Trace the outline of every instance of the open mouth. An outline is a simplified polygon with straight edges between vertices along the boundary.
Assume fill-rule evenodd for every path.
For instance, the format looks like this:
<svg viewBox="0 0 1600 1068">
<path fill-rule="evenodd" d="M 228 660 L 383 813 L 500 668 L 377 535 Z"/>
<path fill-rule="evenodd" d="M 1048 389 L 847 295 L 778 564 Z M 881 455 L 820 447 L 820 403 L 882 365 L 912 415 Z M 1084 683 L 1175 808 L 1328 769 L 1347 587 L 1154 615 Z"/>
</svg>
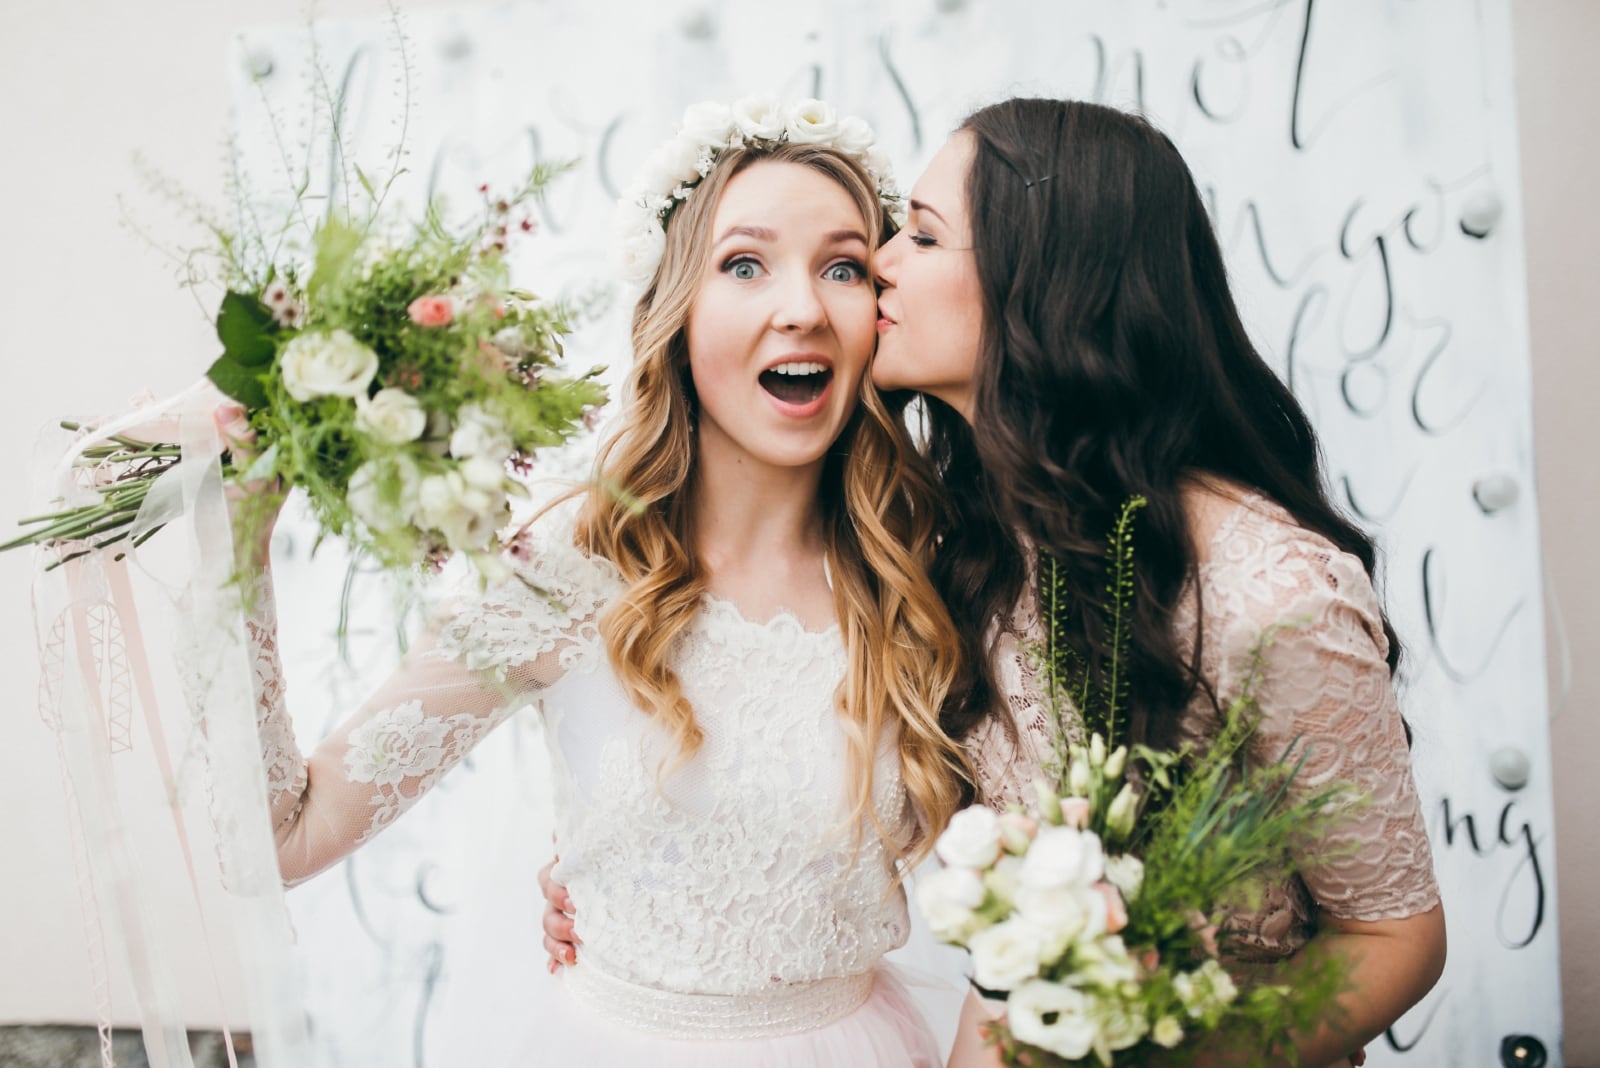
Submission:
<svg viewBox="0 0 1600 1068">
<path fill-rule="evenodd" d="M 762 388 L 778 400 L 790 405 L 807 405 L 822 396 L 833 376 L 832 370 L 821 363 L 813 362 L 780 364 L 761 373 L 759 379 Z"/>
</svg>

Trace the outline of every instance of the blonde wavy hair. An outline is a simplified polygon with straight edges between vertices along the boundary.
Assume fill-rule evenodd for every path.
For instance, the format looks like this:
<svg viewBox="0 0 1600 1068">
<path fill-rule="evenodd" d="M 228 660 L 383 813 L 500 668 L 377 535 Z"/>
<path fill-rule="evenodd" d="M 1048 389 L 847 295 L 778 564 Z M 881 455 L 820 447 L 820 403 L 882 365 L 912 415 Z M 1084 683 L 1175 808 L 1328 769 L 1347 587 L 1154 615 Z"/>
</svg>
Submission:
<svg viewBox="0 0 1600 1068">
<path fill-rule="evenodd" d="M 960 672 L 963 653 L 951 618 L 927 576 L 940 491 L 894 410 L 864 380 L 861 403 L 827 457 L 820 489 L 835 606 L 848 663 L 838 700 L 848 742 L 847 773 L 853 792 L 850 819 L 858 837 L 867 815 L 893 853 L 916 860 L 927 852 L 930 829 L 942 828 L 963 799 L 970 777 L 963 751 L 940 729 L 938 711 Z M 670 730 L 681 762 L 696 753 L 704 737 L 670 663 L 674 643 L 691 622 L 707 589 L 705 570 L 695 550 L 691 503 L 696 482 L 694 403 L 689 379 L 686 323 L 711 255 L 711 224 L 723 191 L 734 176 L 761 160 L 811 167 L 840 184 L 859 208 L 875 244 L 887 234 L 885 214 L 870 176 L 853 160 L 824 146 L 787 144 L 727 151 L 669 220 L 662 263 L 634 310 L 632 335 L 634 358 L 616 434 L 602 446 L 598 460 L 600 488 L 587 494 L 574 536 L 581 549 L 614 562 L 628 587 L 599 622 L 617 678 L 631 699 Z M 891 730 L 897 741 L 901 775 L 917 812 L 919 831 L 910 842 L 896 841 L 877 819 L 872 805 L 876 746 Z"/>
</svg>

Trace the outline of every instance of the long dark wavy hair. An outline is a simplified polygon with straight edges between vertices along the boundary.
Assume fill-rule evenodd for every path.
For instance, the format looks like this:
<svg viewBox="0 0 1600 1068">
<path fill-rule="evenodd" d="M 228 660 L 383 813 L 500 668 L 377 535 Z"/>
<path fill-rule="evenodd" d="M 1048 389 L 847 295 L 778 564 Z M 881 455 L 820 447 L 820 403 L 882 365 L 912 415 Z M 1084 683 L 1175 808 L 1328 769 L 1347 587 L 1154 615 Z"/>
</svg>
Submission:
<svg viewBox="0 0 1600 1068">
<path fill-rule="evenodd" d="M 1334 508 L 1325 489 L 1317 439 L 1300 405 L 1251 344 L 1230 293 L 1220 249 L 1190 171 L 1170 139 L 1139 117 L 1095 104 L 1049 99 L 1011 99 L 976 111 L 960 126 L 977 144 L 966 192 L 984 308 L 970 424 L 949 406 L 929 399 L 929 455 L 944 477 L 956 516 L 936 555 L 935 579 L 969 647 L 968 676 L 945 708 L 945 727 L 958 739 L 999 703 L 986 643 L 992 621 L 1011 612 L 1029 578 L 1028 553 L 1052 557 L 1069 604 L 1092 606 L 1106 601 L 1106 538 L 1126 499 L 1140 494 L 1149 504 L 1136 516 L 1131 681 L 1124 738 L 1164 747 L 1175 744 L 1178 714 L 1207 683 L 1199 677 L 1199 637 L 1185 656 L 1171 618 L 1198 556 L 1181 491 L 1192 478 L 1212 476 L 1257 490 L 1374 572 L 1372 541 Z M 1105 661 L 1111 639 L 1099 611 L 1072 610 L 1059 641 L 1094 672 Z M 1391 674 L 1399 664 L 1400 644 L 1386 618 Z"/>
</svg>

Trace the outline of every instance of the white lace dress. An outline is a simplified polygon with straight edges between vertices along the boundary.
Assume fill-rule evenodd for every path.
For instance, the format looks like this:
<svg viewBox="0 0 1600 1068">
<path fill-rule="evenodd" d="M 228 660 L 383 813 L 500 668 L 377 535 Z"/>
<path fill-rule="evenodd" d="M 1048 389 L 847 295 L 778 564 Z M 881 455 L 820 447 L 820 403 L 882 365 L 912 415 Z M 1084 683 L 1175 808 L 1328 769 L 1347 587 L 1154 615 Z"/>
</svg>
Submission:
<svg viewBox="0 0 1600 1068">
<path fill-rule="evenodd" d="M 626 699 L 610 667 L 596 621 L 622 586 L 612 566 L 573 547 L 570 506 L 541 520 L 519 575 L 452 610 L 360 711 L 305 759 L 296 747 L 284 707 L 270 613 L 256 627 L 261 734 L 282 875 L 292 884 L 323 870 L 396 819 L 492 729 L 513 715 L 538 714 L 549 745 L 561 859 L 556 872 L 575 902 L 581 961 L 526 993 L 527 1019 L 500 1022 L 531 1039 L 514 1064 L 655 1065 L 934 1065 L 939 1059 L 929 1027 L 881 958 L 906 940 L 910 923 L 889 853 L 868 826 L 857 854 L 848 815 L 844 733 L 834 706 L 846 662 L 838 628 L 810 633 L 787 613 L 759 624 L 709 596 L 672 660 L 706 740 L 681 768 L 661 770 L 676 750 L 664 731 Z M 874 809 L 883 826 L 907 834 L 912 815 L 892 744 L 884 744 L 876 766 Z M 519 945 L 504 951 L 542 956 L 540 945 Z M 531 886 L 528 908 L 541 906 Z"/>
</svg>

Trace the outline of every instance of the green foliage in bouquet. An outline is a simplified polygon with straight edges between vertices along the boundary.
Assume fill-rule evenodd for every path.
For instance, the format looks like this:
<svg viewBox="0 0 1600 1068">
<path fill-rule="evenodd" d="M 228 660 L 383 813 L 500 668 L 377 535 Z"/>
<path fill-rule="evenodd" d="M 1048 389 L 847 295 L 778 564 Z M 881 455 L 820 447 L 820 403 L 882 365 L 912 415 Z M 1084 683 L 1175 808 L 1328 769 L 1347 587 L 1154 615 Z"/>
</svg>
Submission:
<svg viewBox="0 0 1600 1068">
<path fill-rule="evenodd" d="M 1129 624 L 1134 587 L 1133 517 L 1144 502 L 1136 497 L 1125 504 L 1108 539 L 1106 601 L 1102 607 L 1112 655 L 1097 677 L 1060 641 L 1067 606 L 1053 561 L 1040 560 L 1041 608 L 1047 636 L 1036 654 L 1049 684 L 1057 731 L 1055 764 L 1037 784 L 1037 819 L 1020 809 L 1003 814 L 978 806 L 957 815 L 936 847 L 946 867 L 919 885 L 918 900 L 936 936 L 972 951 L 975 986 L 1007 1001 L 1007 1014 L 986 1029 L 1003 1062 L 1045 1068 L 1094 1064 L 1172 1065 L 1293 1060 L 1292 1036 L 1338 1020 L 1346 976 L 1342 961 L 1309 948 L 1284 965 L 1223 966 L 1243 950 L 1228 919 L 1257 906 L 1267 883 L 1287 877 L 1328 838 L 1328 830 L 1359 801 L 1341 783 L 1309 787 L 1298 781 L 1304 761 L 1295 738 L 1282 753 L 1263 756 L 1262 711 L 1255 699 L 1271 646 L 1288 622 L 1260 636 L 1238 696 L 1219 712 L 1217 732 L 1203 744 L 1166 752 L 1118 741 L 1126 722 Z M 1081 733 L 1072 728 L 1081 706 L 1091 709 Z"/>
<path fill-rule="evenodd" d="M 529 211 L 564 164 L 537 166 L 518 190 L 500 198 L 481 185 L 482 206 L 468 222 L 451 225 L 440 202 L 429 203 L 412 223 L 385 206 L 402 167 L 404 131 L 389 153 L 390 171 L 376 182 L 355 163 L 343 131 L 344 102 L 321 70 L 313 38 L 314 109 L 329 123 L 333 187 L 325 195 L 310 195 L 311 150 L 297 176 L 272 120 L 292 192 L 278 224 L 260 224 L 274 210 L 250 195 L 235 152 L 230 182 L 239 224 L 223 226 L 173 183 L 158 180 L 158 189 L 199 221 L 210 241 L 178 257 L 188 285 L 214 279 L 224 287 L 214 322 L 221 351 L 206 376 L 238 408 L 219 412 L 217 422 L 227 445 L 222 475 L 244 490 L 233 492 L 237 542 L 248 551 L 277 510 L 282 488 L 302 488 L 320 525 L 318 539 L 335 534 L 385 567 L 403 568 L 463 551 L 485 576 L 503 571 L 496 541 L 536 450 L 565 442 L 587 424 L 606 396 L 593 371 L 575 376 L 561 373 L 562 339 L 573 326 L 574 310 L 512 288 L 506 258 L 511 242 L 537 228 Z M 0 549 L 36 544 L 59 547 L 56 562 L 128 540 L 151 489 L 180 462 L 177 444 L 114 437 L 83 452 L 78 465 L 92 500 L 23 521 L 30 529 Z M 409 112 L 410 55 L 396 15 L 393 22 Z M 160 526 L 137 533 L 140 542 Z"/>
</svg>

